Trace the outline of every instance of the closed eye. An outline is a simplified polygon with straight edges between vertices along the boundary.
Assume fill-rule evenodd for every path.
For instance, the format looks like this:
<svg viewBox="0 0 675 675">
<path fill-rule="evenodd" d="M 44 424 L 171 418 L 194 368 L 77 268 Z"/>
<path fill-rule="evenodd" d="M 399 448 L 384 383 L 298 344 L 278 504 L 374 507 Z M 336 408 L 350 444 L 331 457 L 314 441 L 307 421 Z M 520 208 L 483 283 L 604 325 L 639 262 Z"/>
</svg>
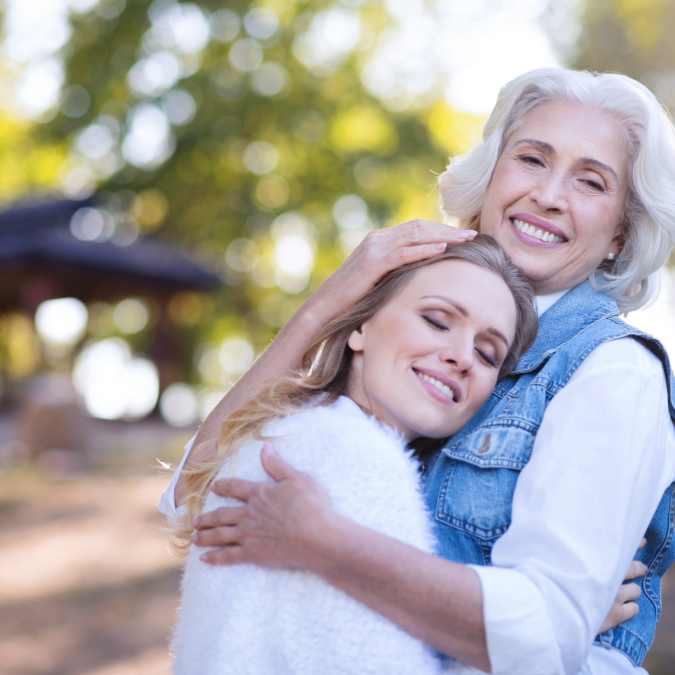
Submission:
<svg viewBox="0 0 675 675">
<path fill-rule="evenodd" d="M 605 187 L 601 184 L 595 181 L 591 180 L 584 180 L 585 183 L 594 190 L 598 192 L 603 192 L 605 191 Z"/>
<path fill-rule="evenodd" d="M 477 349 L 476 350 L 482 360 L 492 367 L 496 368 L 498 364 L 497 363 L 493 358 L 486 353 L 481 350 Z"/>
<path fill-rule="evenodd" d="M 422 315 L 422 318 L 429 324 L 435 328 L 441 330 L 448 330 L 448 327 L 426 315 Z"/>
<path fill-rule="evenodd" d="M 524 156 L 519 158 L 522 162 L 539 166 L 544 166 L 543 161 L 539 158 L 535 156 Z"/>
</svg>

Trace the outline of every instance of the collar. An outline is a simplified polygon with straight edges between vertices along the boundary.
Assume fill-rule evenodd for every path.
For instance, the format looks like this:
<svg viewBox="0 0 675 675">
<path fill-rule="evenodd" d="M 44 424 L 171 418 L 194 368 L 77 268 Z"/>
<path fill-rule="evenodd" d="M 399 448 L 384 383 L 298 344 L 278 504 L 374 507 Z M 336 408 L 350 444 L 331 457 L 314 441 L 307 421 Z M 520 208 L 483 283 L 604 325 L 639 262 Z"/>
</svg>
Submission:
<svg viewBox="0 0 675 675">
<path fill-rule="evenodd" d="M 538 316 L 540 317 L 571 289 L 566 289 L 564 290 L 548 294 L 538 295 L 535 296 L 535 306 Z"/>
<path fill-rule="evenodd" d="M 534 345 L 521 359 L 513 375 L 522 374 L 536 369 L 561 346 L 573 338 L 586 328 L 607 316 L 619 316 L 619 310 L 615 301 L 610 297 L 593 289 L 588 280 L 578 286 L 564 293 L 560 299 L 541 315 L 538 334 Z"/>
</svg>

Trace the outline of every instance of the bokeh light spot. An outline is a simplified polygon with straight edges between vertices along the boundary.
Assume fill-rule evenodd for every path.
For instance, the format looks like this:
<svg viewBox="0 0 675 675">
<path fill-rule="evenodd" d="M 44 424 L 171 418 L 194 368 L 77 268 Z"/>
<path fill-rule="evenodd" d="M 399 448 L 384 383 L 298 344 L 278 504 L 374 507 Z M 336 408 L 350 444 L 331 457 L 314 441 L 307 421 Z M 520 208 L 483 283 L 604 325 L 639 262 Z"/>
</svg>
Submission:
<svg viewBox="0 0 675 675">
<path fill-rule="evenodd" d="M 388 177 L 388 169 L 386 163 L 379 159 L 372 157 L 364 157 L 357 162 L 354 168 L 354 175 L 360 186 L 370 191 L 375 191 L 384 185 Z"/>
<path fill-rule="evenodd" d="M 145 233 L 156 231 L 167 215 L 169 207 L 167 197 L 158 189 L 154 188 L 150 188 L 136 195 L 132 202 L 129 211 L 134 218 Z"/>
<path fill-rule="evenodd" d="M 169 91 L 183 75 L 181 62 L 176 55 L 171 52 L 166 51 L 152 54 L 147 58 L 137 62 L 131 69 L 127 76 L 127 82 L 130 87 L 137 95 L 157 96 Z"/>
<path fill-rule="evenodd" d="M 241 20 L 239 16 L 235 11 L 228 9 L 223 9 L 217 11 L 211 15 L 210 19 L 211 31 L 213 39 L 218 42 L 224 43 L 233 40 L 238 34 L 241 28 Z"/>
<path fill-rule="evenodd" d="M 162 416 L 170 425 L 180 427 L 187 426 L 196 422 L 198 417 L 198 411 L 197 398 L 189 385 L 182 383 L 175 383 L 171 385 L 162 393 L 159 405 Z"/>
<path fill-rule="evenodd" d="M 244 273 L 250 272 L 255 266 L 259 259 L 259 250 L 257 245 L 251 239 L 242 238 L 233 241 L 228 247 L 226 254 L 226 261 L 229 266 L 236 271 Z"/>
<path fill-rule="evenodd" d="M 138 106 L 131 111 L 127 124 L 129 131 L 123 143 L 122 150 L 125 157 L 130 163 L 140 168 L 151 169 L 159 165 L 173 153 L 175 142 L 170 132 L 169 120 L 164 112 L 155 105 L 146 103 Z"/>
<path fill-rule="evenodd" d="M 150 313 L 145 303 L 140 300 L 132 298 L 128 298 L 118 303 L 113 312 L 113 320 L 116 327 L 122 332 L 126 334 L 134 334 L 139 332 L 146 327 L 150 318 Z"/>
<path fill-rule="evenodd" d="M 248 12 L 244 18 L 244 25 L 247 33 L 252 37 L 261 40 L 265 40 L 274 36 L 279 27 L 279 21 L 277 15 L 272 9 L 264 7 L 256 7 Z"/>
<path fill-rule="evenodd" d="M 194 118 L 197 108 L 194 98 L 186 91 L 180 89 L 176 89 L 167 94 L 162 103 L 162 108 L 171 123 L 178 126 L 182 126 L 187 124 Z"/>
<path fill-rule="evenodd" d="M 314 258 L 312 247 L 304 236 L 297 234 L 291 234 L 280 238 L 277 242 L 275 250 L 275 259 L 278 267 L 286 274 L 290 276 L 301 277 L 305 277 L 309 272 L 313 266 Z"/>
<path fill-rule="evenodd" d="M 213 301 L 206 295 L 195 292 L 182 292 L 174 295 L 171 299 L 168 306 L 169 315 L 176 325 L 187 326 L 193 326 L 199 323 L 203 319 L 211 315 L 213 311 Z"/>
<path fill-rule="evenodd" d="M 345 230 L 356 229 L 365 225 L 368 221 L 368 208 L 364 200 L 356 194 L 351 194 L 342 197 L 337 200 L 333 208 L 333 215 L 339 226 Z"/>
<path fill-rule="evenodd" d="M 242 157 L 244 164 L 249 171 L 257 175 L 269 174 L 277 165 L 279 154 L 272 144 L 263 141 L 256 141 L 249 144 L 244 151 Z"/>
<path fill-rule="evenodd" d="M 262 206 L 274 209 L 283 206 L 289 198 L 289 187 L 285 180 L 279 176 L 275 175 L 270 175 L 264 177 L 259 181 L 255 191 L 255 196 Z"/>
<path fill-rule="evenodd" d="M 73 382 L 76 389 L 82 397 L 86 409 L 92 416 L 104 419 L 141 419 L 151 412 L 157 401 L 159 390 L 159 379 L 157 370 L 152 362 L 144 358 L 134 358 L 127 343 L 119 338 L 112 338 L 105 340 L 91 343 L 85 347 L 76 360 L 73 372 Z"/>
<path fill-rule="evenodd" d="M 263 50 L 259 43 L 255 40 L 250 38 L 243 38 L 234 43 L 231 47 L 228 56 L 228 58 L 233 67 L 242 72 L 249 72 L 255 70 L 261 63 L 263 59 Z"/>
<path fill-rule="evenodd" d="M 285 88 L 289 81 L 288 71 L 280 64 L 276 62 L 268 62 L 263 64 L 253 72 L 251 79 L 251 85 L 253 90 L 257 93 L 263 96 L 274 96 L 278 94 Z"/>
<path fill-rule="evenodd" d="M 172 0 L 156 0 L 147 11 L 153 25 L 151 31 L 152 39 L 167 49 L 172 49 L 179 53 L 190 54 L 202 50 L 208 43 L 210 36 L 210 24 L 203 11 L 198 5 L 191 3 L 179 3 Z"/>
<path fill-rule="evenodd" d="M 36 328 L 39 335 L 45 342 L 67 345 L 75 344 L 83 336 L 87 326 L 88 314 L 86 306 L 79 300 L 75 298 L 61 298 L 47 301 L 40 304 L 36 312 L 35 319 Z"/>
<path fill-rule="evenodd" d="M 249 368 L 253 361 L 254 357 L 254 351 L 253 347 L 249 341 L 240 337 L 235 337 L 225 340 L 222 344 L 219 351 L 219 359 L 222 366 L 228 373 L 235 375 L 239 375 L 245 372 Z"/>
<path fill-rule="evenodd" d="M 107 210 L 103 209 L 88 207 L 83 207 L 75 212 L 72 217 L 70 223 L 70 232 L 77 239 L 88 242 L 97 241 L 104 241 L 108 239 L 113 235 L 115 228 L 115 222 L 113 217 Z"/>
<path fill-rule="evenodd" d="M 77 85 L 72 85 L 63 91 L 60 98 L 60 110 L 66 116 L 72 118 L 78 118 L 82 116 L 88 111 L 90 104 L 90 95 L 84 87 Z"/>
</svg>

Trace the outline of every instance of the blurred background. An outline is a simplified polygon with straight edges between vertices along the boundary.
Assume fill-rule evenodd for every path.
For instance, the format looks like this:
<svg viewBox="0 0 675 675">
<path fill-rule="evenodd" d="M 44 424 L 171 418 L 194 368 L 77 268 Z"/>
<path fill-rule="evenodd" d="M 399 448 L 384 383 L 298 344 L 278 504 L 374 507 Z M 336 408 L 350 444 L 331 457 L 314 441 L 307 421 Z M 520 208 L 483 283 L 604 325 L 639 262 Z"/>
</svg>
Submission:
<svg viewBox="0 0 675 675">
<path fill-rule="evenodd" d="M 179 570 L 167 547 L 155 505 L 195 428 L 311 292 L 347 257 L 368 231 L 416 217 L 440 220 L 435 182 L 450 157 L 474 145 L 500 86 L 523 71 L 546 65 L 621 71 L 647 84 L 668 107 L 675 104 L 675 0 L 259 0 L 199 0 L 2 0 L 0 50 L 0 662 L 6 675 L 154 675 L 168 669 L 167 640 L 178 602 Z M 675 673 L 675 577 L 664 581 L 665 612 L 647 665 L 653 675 Z M 675 281 L 666 271 L 660 301 L 629 319 L 660 337 L 675 356 Z"/>
</svg>

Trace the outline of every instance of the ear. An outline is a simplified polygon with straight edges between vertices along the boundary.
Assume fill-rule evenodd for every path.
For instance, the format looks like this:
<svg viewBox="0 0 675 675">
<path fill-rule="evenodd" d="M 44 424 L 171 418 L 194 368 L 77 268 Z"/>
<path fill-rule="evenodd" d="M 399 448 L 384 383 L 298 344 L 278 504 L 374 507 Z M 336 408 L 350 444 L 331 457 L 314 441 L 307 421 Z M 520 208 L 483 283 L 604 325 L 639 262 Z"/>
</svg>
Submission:
<svg viewBox="0 0 675 675">
<path fill-rule="evenodd" d="M 614 237 L 610 245 L 609 251 L 610 251 L 618 255 L 619 252 L 623 247 L 625 243 L 625 236 L 624 234 L 627 228 L 627 224 L 623 218 L 616 228 Z"/>
<path fill-rule="evenodd" d="M 608 253 L 613 253 L 614 257 L 618 257 L 618 255 L 624 243 L 623 235 L 620 232 L 611 242 L 608 249 Z"/>
<path fill-rule="evenodd" d="M 362 352 L 364 349 L 364 343 L 365 343 L 363 327 L 359 327 L 359 328 L 353 331 L 350 336 L 347 345 L 351 348 L 353 352 Z"/>
</svg>

